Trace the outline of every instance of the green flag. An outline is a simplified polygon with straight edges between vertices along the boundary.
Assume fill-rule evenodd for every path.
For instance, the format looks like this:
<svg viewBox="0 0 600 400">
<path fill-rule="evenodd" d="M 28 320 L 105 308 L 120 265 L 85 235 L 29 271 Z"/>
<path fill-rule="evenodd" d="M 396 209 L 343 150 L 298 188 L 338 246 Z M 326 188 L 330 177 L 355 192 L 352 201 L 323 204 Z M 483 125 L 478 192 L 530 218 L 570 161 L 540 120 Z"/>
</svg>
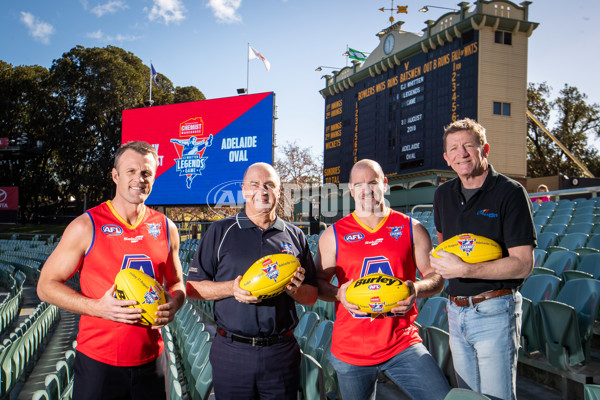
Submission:
<svg viewBox="0 0 600 400">
<path fill-rule="evenodd" d="M 367 57 L 366 54 L 360 51 L 350 48 L 348 50 L 348 57 L 351 59 L 353 59 L 361 61 L 365 61 Z"/>
</svg>

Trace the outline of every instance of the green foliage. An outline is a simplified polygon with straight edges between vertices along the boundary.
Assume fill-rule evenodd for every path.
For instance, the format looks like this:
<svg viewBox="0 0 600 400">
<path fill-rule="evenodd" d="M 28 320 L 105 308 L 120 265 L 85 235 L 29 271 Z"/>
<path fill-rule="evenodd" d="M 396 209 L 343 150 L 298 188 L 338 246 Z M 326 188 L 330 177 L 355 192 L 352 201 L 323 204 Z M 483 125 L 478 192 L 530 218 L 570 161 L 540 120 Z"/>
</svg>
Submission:
<svg viewBox="0 0 600 400">
<path fill-rule="evenodd" d="M 49 205 L 59 214 L 64 207 L 72 207 L 75 213 L 81 213 L 84 197 L 89 207 L 111 198 L 114 192 L 114 184 L 110 175 L 114 153 L 121 143 L 121 123 L 123 110 L 147 106 L 150 70 L 137 56 L 118 47 L 92 48 L 76 46 L 54 61 L 49 70 L 39 66 L 24 66 L 14 67 L 0 60 L 0 136 L 15 140 L 27 131 L 28 146 L 43 140 L 43 150 L 9 153 L 0 158 L 0 167 L 10 172 L 0 175 L 0 186 L 20 186 L 21 218 L 26 220 Z M 160 88 L 154 85 L 152 89 L 153 105 L 173 104 L 176 99 L 183 101 L 204 99 L 202 92 L 194 87 L 176 88 L 166 76 L 159 74 Z M 76 199 L 75 203 L 66 201 L 72 197 Z"/>
<path fill-rule="evenodd" d="M 203 94 L 200 90 L 193 86 L 187 86 L 185 87 L 176 87 L 174 97 L 174 103 L 181 103 L 186 102 L 206 100 L 205 96 Z"/>
<path fill-rule="evenodd" d="M 596 176 L 600 176 L 600 164 L 598 150 L 588 144 L 590 140 L 600 137 L 600 105 L 587 103 L 587 96 L 574 87 L 565 85 L 556 99 L 550 101 L 551 89 L 546 83 L 536 84 L 530 83 L 528 89 L 528 108 L 547 129 Z M 532 121 L 528 121 L 528 153 L 527 157 L 528 175 L 534 177 L 551 176 L 561 174 L 569 176 L 583 176 L 582 170 L 537 126 Z M 551 119 L 555 121 L 553 129 L 548 126 Z"/>
</svg>

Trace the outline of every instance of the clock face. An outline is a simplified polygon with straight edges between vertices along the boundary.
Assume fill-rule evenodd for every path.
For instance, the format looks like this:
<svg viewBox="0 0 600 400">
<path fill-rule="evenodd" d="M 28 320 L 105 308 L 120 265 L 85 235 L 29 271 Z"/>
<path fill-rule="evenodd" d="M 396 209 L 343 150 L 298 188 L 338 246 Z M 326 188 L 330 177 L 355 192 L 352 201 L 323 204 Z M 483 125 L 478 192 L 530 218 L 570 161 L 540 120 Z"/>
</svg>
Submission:
<svg viewBox="0 0 600 400">
<path fill-rule="evenodd" d="M 389 34 L 385 39 L 384 44 L 384 53 L 387 55 L 391 53 L 394 47 L 394 42 L 395 42 L 393 34 Z"/>
</svg>

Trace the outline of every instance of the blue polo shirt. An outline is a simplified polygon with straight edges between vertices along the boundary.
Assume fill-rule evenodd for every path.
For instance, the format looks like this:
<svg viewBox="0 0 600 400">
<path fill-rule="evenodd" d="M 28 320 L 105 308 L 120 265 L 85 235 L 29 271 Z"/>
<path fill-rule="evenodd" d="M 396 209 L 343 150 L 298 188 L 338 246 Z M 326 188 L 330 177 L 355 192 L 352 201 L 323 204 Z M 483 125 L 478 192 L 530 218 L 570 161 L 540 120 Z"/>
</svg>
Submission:
<svg viewBox="0 0 600 400">
<path fill-rule="evenodd" d="M 517 182 L 497 172 L 490 164 L 488 174 L 483 184 L 473 196 L 467 201 L 461 192 L 461 182 L 458 177 L 441 185 L 435 192 L 433 205 L 435 225 L 438 232 L 442 233 L 444 241 L 460 233 L 470 233 L 483 236 L 495 241 L 502 247 L 503 257 L 508 256 L 508 248 L 526 245 L 536 246 L 536 234 L 532 218 L 531 203 L 524 187 Z M 523 283 L 523 279 L 490 280 L 467 278 L 450 279 L 446 292 L 453 296 L 472 296 L 488 291 L 500 289 L 512 289 L 517 288 Z"/>
<path fill-rule="evenodd" d="M 188 281 L 199 281 L 208 280 L 217 282 L 234 280 L 238 276 L 243 275 L 254 262 L 267 255 L 284 252 L 296 256 L 305 270 L 305 279 L 303 283 L 317 287 L 316 271 L 306 238 L 301 230 L 277 217 L 272 226 L 264 230 L 255 225 L 247 216 L 244 211 L 235 216 L 214 222 L 203 236 L 189 270 Z M 214 313 L 215 321 L 219 327 L 234 334 L 250 337 L 280 335 L 295 328 L 298 322 L 294 299 L 284 292 L 277 296 L 263 300 L 256 304 L 244 304 L 231 297 L 215 301 Z"/>
</svg>

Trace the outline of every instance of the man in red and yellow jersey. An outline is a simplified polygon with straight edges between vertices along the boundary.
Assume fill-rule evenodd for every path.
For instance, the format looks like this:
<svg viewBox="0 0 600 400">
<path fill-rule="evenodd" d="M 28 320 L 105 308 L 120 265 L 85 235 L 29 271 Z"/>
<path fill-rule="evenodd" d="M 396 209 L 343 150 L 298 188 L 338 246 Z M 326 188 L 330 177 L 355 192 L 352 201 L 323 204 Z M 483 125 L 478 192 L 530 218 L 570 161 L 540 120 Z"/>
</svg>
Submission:
<svg viewBox="0 0 600 400">
<path fill-rule="evenodd" d="M 177 228 L 166 216 L 147 207 L 144 203 L 151 191 L 157 168 L 157 152 L 147 142 L 130 142 L 117 149 L 112 176 L 117 188 L 115 197 L 89 210 L 69 224 L 54 252 L 50 255 L 41 272 L 37 290 L 40 299 L 71 312 L 81 314 L 74 371 L 73 399 L 126 399 L 130 398 L 165 399 L 165 356 L 162 351 L 164 346 L 159 328 L 170 322 L 185 300 L 185 292 L 179 255 L 179 239 Z M 153 277 L 164 286 L 168 303 L 158 307 L 157 321 L 160 325 L 151 327 L 139 324 L 142 309 L 129 307 L 136 301 L 116 299 L 114 281 L 118 272 L 126 268 L 136 268 Z M 80 273 L 81 294 L 65 284 L 76 272 Z"/>
<path fill-rule="evenodd" d="M 321 236 L 316 261 L 319 280 L 319 297 L 324 301 L 336 301 L 336 320 L 334 324 L 330 360 L 336 371 L 343 400 L 353 399 L 362 400 L 371 398 L 379 372 L 384 374 L 413 399 L 443 399 L 450 389 L 447 381 L 441 370 L 421 342 L 417 329 L 413 324 L 417 315 L 416 297 L 428 297 L 443 290 L 444 280 L 431 269 L 429 258 L 432 246 L 428 232 L 423 225 L 403 214 L 390 209 L 385 203 L 384 194 L 387 181 L 379 164 L 371 160 L 361 160 L 355 164 L 350 173 L 350 191 L 356 205 L 355 211 L 328 228 Z M 397 277 L 404 281 L 411 291 L 411 296 L 399 303 L 389 314 L 368 315 L 346 300 L 346 290 L 353 281 L 372 273 L 383 273 Z M 340 287 L 329 284 L 334 274 L 337 278 Z M 415 282 L 417 267 L 424 278 Z"/>
</svg>

